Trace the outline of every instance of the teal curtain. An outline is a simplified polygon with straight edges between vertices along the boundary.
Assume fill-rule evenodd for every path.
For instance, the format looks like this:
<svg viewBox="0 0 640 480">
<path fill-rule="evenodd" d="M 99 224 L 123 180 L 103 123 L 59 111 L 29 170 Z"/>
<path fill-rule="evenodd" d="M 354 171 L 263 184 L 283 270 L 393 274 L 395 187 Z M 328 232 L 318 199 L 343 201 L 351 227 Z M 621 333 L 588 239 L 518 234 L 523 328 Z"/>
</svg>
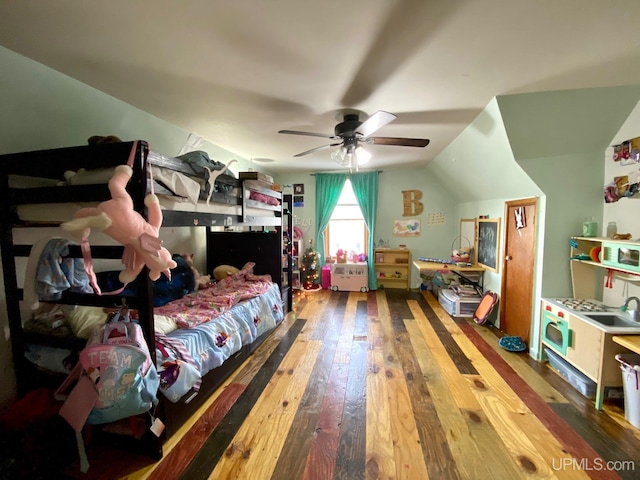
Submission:
<svg viewBox="0 0 640 480">
<path fill-rule="evenodd" d="M 379 175 L 377 170 L 372 172 L 351 174 L 349 177 L 352 184 L 355 195 L 358 202 L 364 218 L 365 224 L 369 232 L 367 249 L 368 265 L 368 279 L 369 289 L 373 290 L 377 289 L 377 280 L 374 262 L 374 240 L 378 193 Z"/>
<path fill-rule="evenodd" d="M 315 235 L 316 241 L 315 249 L 318 253 L 318 259 L 319 265 L 324 265 L 325 257 L 325 252 L 324 247 L 325 241 L 324 232 L 328 225 L 332 214 L 338 201 L 347 178 L 347 174 L 316 174 L 316 192 L 315 207 L 316 229 Z"/>
</svg>

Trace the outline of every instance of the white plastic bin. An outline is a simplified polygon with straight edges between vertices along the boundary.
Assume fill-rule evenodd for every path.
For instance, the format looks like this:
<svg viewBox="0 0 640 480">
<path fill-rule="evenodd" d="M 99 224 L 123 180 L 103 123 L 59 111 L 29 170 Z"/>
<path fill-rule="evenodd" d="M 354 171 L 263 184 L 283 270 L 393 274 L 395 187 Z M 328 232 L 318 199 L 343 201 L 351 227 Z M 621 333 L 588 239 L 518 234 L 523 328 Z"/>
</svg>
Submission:
<svg viewBox="0 0 640 480">
<path fill-rule="evenodd" d="M 625 417 L 627 421 L 639 429 L 640 427 L 640 355 L 630 353 L 628 354 L 618 354 L 614 357 L 621 364 L 620 367 L 622 371 L 624 392 L 624 401 Z"/>
</svg>

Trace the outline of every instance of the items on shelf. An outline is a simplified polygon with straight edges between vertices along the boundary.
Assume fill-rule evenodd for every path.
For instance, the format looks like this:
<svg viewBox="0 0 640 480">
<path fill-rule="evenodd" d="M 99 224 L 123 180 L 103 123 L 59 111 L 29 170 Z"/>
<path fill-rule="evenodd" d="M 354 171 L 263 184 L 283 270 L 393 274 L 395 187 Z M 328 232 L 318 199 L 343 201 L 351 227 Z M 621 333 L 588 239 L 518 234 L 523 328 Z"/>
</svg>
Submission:
<svg viewBox="0 0 640 480">
<path fill-rule="evenodd" d="M 418 257 L 419 262 L 420 261 L 429 262 L 446 264 L 453 265 L 457 264 L 458 262 L 451 260 L 442 259 L 430 257 Z"/>
<path fill-rule="evenodd" d="M 623 198 L 632 198 L 637 196 L 640 189 L 640 175 L 636 171 L 635 178 L 631 179 L 628 175 L 614 177 L 613 181 L 604 186 L 604 195 L 605 203 L 613 203 Z"/>
<path fill-rule="evenodd" d="M 620 165 L 627 165 L 640 162 L 640 137 L 635 137 L 629 140 L 626 140 L 620 144 L 613 145 L 613 160 L 620 163 Z"/>
<path fill-rule="evenodd" d="M 374 252 L 375 266 L 378 288 L 396 288 L 409 289 L 410 285 L 410 276 L 411 253 L 409 249 L 405 248 L 394 249 L 386 248 L 376 248 Z"/>
</svg>

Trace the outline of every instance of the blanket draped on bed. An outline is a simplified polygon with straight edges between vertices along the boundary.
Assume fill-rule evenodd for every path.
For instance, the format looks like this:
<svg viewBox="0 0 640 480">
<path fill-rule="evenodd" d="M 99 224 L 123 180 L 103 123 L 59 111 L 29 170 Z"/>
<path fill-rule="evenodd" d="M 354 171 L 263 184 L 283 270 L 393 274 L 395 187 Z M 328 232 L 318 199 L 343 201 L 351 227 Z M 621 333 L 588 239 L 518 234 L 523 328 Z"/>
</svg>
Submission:
<svg viewBox="0 0 640 480">
<path fill-rule="evenodd" d="M 163 315 L 173 319 L 180 328 L 191 328 L 211 320 L 219 316 L 241 301 L 259 296 L 267 291 L 272 284 L 271 277 L 267 275 L 256 275 L 252 274 L 254 263 L 249 262 L 237 273 L 206 287 L 154 310 L 156 315 Z"/>
</svg>

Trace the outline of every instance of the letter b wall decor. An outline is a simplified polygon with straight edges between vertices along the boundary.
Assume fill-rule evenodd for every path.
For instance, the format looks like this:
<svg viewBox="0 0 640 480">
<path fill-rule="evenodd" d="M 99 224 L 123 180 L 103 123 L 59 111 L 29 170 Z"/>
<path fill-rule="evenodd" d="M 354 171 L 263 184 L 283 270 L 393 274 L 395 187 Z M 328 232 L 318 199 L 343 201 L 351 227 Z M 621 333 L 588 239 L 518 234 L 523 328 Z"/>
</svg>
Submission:
<svg viewBox="0 0 640 480">
<path fill-rule="evenodd" d="M 402 191 L 403 199 L 403 216 L 415 216 L 421 214 L 423 211 L 424 207 L 421 201 L 419 200 L 423 197 L 421 191 L 417 190 L 408 190 Z"/>
</svg>

